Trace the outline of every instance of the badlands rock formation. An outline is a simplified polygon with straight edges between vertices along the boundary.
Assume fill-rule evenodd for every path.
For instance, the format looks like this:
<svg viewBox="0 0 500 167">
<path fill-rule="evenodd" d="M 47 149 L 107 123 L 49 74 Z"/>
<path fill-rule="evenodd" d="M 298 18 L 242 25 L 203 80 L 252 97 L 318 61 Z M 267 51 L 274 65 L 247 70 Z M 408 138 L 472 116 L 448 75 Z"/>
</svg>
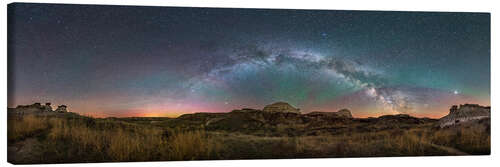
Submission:
<svg viewBox="0 0 500 167">
<path fill-rule="evenodd" d="M 285 102 L 278 102 L 271 104 L 264 107 L 263 110 L 265 112 L 279 112 L 292 113 L 296 113 L 300 114 L 300 109 L 296 108 Z"/>
<path fill-rule="evenodd" d="M 353 118 L 351 113 L 350 110 L 346 109 L 342 109 L 336 112 L 325 112 L 315 111 L 307 114 L 305 115 L 313 117 L 324 116 L 336 117 L 343 118 Z"/>
<path fill-rule="evenodd" d="M 67 106 L 65 105 L 62 105 L 58 106 L 58 107 L 55 111 L 55 112 L 64 113 L 69 112 L 67 110 Z"/>
<path fill-rule="evenodd" d="M 47 103 L 43 106 L 42 107 L 43 112 L 52 112 L 53 110 L 51 106 L 51 103 L 47 102 L 49 103 Z"/>
<path fill-rule="evenodd" d="M 15 113 L 22 114 L 30 114 L 45 113 L 62 112 L 60 113 L 67 112 L 67 106 L 65 105 L 57 106 L 59 107 L 55 110 L 52 109 L 51 104 L 52 103 L 48 102 L 43 105 L 40 103 L 36 103 L 29 105 L 19 105 L 15 108 L 9 110 Z"/>
<path fill-rule="evenodd" d="M 458 105 L 453 105 L 450 109 L 450 113 L 446 116 L 440 119 L 439 123 L 441 128 L 442 127 L 451 126 L 453 125 L 462 123 L 474 120 L 477 120 L 486 118 L 490 118 L 490 107 L 481 106 L 477 104 L 463 104 L 465 105 L 456 106 Z"/>
</svg>

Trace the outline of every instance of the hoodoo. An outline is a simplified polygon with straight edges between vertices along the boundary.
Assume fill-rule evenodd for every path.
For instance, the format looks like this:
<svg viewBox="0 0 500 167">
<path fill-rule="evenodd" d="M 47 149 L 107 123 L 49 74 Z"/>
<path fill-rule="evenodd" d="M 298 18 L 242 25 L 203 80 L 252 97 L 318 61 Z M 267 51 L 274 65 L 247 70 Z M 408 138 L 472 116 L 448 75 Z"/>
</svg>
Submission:
<svg viewBox="0 0 500 167">
<path fill-rule="evenodd" d="M 67 110 L 67 106 L 65 105 L 62 105 L 58 106 L 58 107 L 55 111 L 60 113 L 64 113 L 69 112 Z"/>
</svg>

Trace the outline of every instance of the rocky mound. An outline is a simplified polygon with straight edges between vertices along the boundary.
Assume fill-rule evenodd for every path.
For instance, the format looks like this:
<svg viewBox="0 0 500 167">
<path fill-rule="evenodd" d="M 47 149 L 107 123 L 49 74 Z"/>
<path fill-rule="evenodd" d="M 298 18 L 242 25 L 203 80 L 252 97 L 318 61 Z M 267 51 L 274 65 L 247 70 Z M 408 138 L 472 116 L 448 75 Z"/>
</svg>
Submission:
<svg viewBox="0 0 500 167">
<path fill-rule="evenodd" d="M 15 108 L 11 108 L 7 111 L 10 111 L 11 114 L 48 114 L 57 112 L 64 113 L 68 112 L 67 110 L 67 106 L 65 105 L 57 106 L 59 107 L 55 110 L 52 109 L 51 105 L 52 104 L 48 102 L 43 105 L 40 103 L 36 103 L 29 105 L 19 105 Z"/>
<path fill-rule="evenodd" d="M 58 106 L 58 107 L 55 111 L 55 112 L 64 113 L 69 112 L 67 110 L 67 106 L 65 105 L 62 105 Z"/>
<path fill-rule="evenodd" d="M 286 109 L 290 109 L 291 105 L 280 103 L 275 103 L 266 107 L 264 110 L 247 108 L 235 110 L 228 113 L 203 113 L 185 114 L 177 118 L 169 120 L 165 123 L 173 128 L 184 127 L 202 127 L 207 130 L 216 131 L 226 131 L 257 135 L 275 136 L 286 135 L 291 136 L 302 135 L 337 134 L 345 132 L 371 132 L 389 129 L 407 129 L 422 124 L 438 122 L 434 119 L 410 117 L 412 116 L 402 114 L 398 115 L 388 115 L 377 118 L 353 118 L 351 112 L 347 109 L 343 109 L 336 112 L 314 112 L 303 114 L 292 112 L 287 112 Z M 270 108 L 269 106 L 281 106 L 283 107 Z"/>
<path fill-rule="evenodd" d="M 325 112 L 317 111 L 311 112 L 307 114 L 306 115 L 306 116 L 315 117 L 329 117 L 346 118 L 353 118 L 351 113 L 350 110 L 346 109 L 342 109 L 336 112 Z"/>
<path fill-rule="evenodd" d="M 296 113 L 300 113 L 300 109 L 296 108 L 285 102 L 277 102 L 272 104 L 271 104 L 264 107 L 263 110 L 265 112 L 283 112 Z"/>
<path fill-rule="evenodd" d="M 279 124 L 292 124 L 303 123 L 303 120 L 301 118 L 301 114 L 288 112 L 271 112 L 246 108 L 248 109 L 234 110 L 228 113 L 204 113 L 184 114 L 176 119 L 187 121 L 191 123 L 197 124 L 201 124 L 207 127 L 213 127 L 225 129 L 251 129 L 260 128 L 267 125 L 272 126 Z"/>
<path fill-rule="evenodd" d="M 419 118 L 411 116 L 407 114 L 398 114 L 394 115 L 384 115 L 377 118 L 378 122 L 378 123 L 387 124 L 421 124 L 434 122 L 436 121 L 435 119 L 425 118 Z"/>
<path fill-rule="evenodd" d="M 450 113 L 439 120 L 439 126 L 442 127 L 451 126 L 456 124 L 460 124 L 466 122 L 472 121 L 473 120 L 477 120 L 481 119 L 490 118 L 490 107 L 481 106 L 477 104 L 463 104 L 465 105 L 456 106 L 458 105 L 453 105 L 450 109 Z"/>
</svg>

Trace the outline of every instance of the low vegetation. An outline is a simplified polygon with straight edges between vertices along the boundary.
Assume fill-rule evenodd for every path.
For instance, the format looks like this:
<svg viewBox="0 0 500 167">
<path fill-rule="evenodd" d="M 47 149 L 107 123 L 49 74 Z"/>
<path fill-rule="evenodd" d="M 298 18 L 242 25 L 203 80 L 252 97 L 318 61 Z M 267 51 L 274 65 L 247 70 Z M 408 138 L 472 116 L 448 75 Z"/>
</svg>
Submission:
<svg viewBox="0 0 500 167">
<path fill-rule="evenodd" d="M 9 161 L 13 163 L 57 163 L 90 162 L 137 161 L 190 160 L 225 159 L 285 158 L 332 157 L 408 156 L 442 155 L 490 154 L 490 133 L 489 124 L 473 124 L 462 127 L 438 128 L 432 123 L 425 123 L 403 128 L 387 128 L 375 131 L 342 131 L 342 133 L 322 133 L 278 136 L 274 135 L 267 135 L 263 131 L 255 134 L 231 131 L 208 129 L 202 125 L 193 125 L 188 128 L 174 128 L 170 126 L 164 126 L 163 123 L 155 124 L 146 123 L 145 119 L 91 118 L 68 113 L 63 114 L 43 116 L 31 115 L 9 115 L 8 119 Z M 305 127 L 300 126 L 289 128 L 280 126 L 274 133 L 284 133 L 293 134 L 290 129 L 300 129 Z"/>
<path fill-rule="evenodd" d="M 221 144 L 216 142 L 204 132 L 199 130 L 186 132 L 178 130 L 165 129 L 157 127 L 141 125 L 120 121 L 105 119 L 95 119 L 86 117 L 70 118 L 66 117 L 38 116 L 31 115 L 23 117 L 9 118 L 9 143 L 23 142 L 28 137 L 36 136 L 40 142 L 36 147 L 30 150 L 44 151 L 40 155 L 43 159 L 43 161 L 38 162 L 41 158 L 35 158 L 29 162 L 23 162 L 24 160 L 9 156 L 14 162 L 27 163 L 53 163 L 78 162 L 132 161 L 178 160 L 205 159 L 218 158 L 215 156 Z"/>
<path fill-rule="evenodd" d="M 490 120 L 489 118 L 467 124 L 457 127 L 452 127 L 441 129 L 433 133 L 433 135 L 428 139 L 434 144 L 457 148 L 462 151 L 472 154 L 479 155 L 490 154 L 491 135 L 490 134 Z"/>
<path fill-rule="evenodd" d="M 41 118 L 37 117 L 34 115 L 27 115 L 29 116 L 19 117 L 9 117 L 8 124 L 8 140 L 11 141 L 20 140 L 34 135 L 43 130 L 47 129 L 49 124 L 47 123 L 46 119 Z"/>
</svg>

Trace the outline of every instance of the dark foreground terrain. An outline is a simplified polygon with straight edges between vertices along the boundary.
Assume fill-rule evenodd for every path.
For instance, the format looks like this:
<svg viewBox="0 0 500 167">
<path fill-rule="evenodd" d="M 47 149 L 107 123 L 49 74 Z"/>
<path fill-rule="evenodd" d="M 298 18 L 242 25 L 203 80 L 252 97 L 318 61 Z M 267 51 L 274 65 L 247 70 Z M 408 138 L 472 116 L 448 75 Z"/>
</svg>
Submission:
<svg viewBox="0 0 500 167">
<path fill-rule="evenodd" d="M 446 121 L 455 121 L 445 125 L 439 119 L 417 118 L 406 115 L 388 115 L 375 118 L 353 118 L 348 114 L 317 112 L 307 114 L 276 112 L 249 109 L 237 110 L 227 113 L 206 113 L 188 114 L 175 118 L 92 118 L 68 112 L 25 111 L 26 107 L 21 109 L 8 108 L 8 161 L 15 164 L 40 163 L 110 162 L 119 161 L 158 161 L 181 160 L 244 159 L 346 157 L 403 156 L 464 155 L 485 155 L 490 153 L 490 117 L 471 119 L 452 120 L 453 116 L 448 116 Z"/>
</svg>

